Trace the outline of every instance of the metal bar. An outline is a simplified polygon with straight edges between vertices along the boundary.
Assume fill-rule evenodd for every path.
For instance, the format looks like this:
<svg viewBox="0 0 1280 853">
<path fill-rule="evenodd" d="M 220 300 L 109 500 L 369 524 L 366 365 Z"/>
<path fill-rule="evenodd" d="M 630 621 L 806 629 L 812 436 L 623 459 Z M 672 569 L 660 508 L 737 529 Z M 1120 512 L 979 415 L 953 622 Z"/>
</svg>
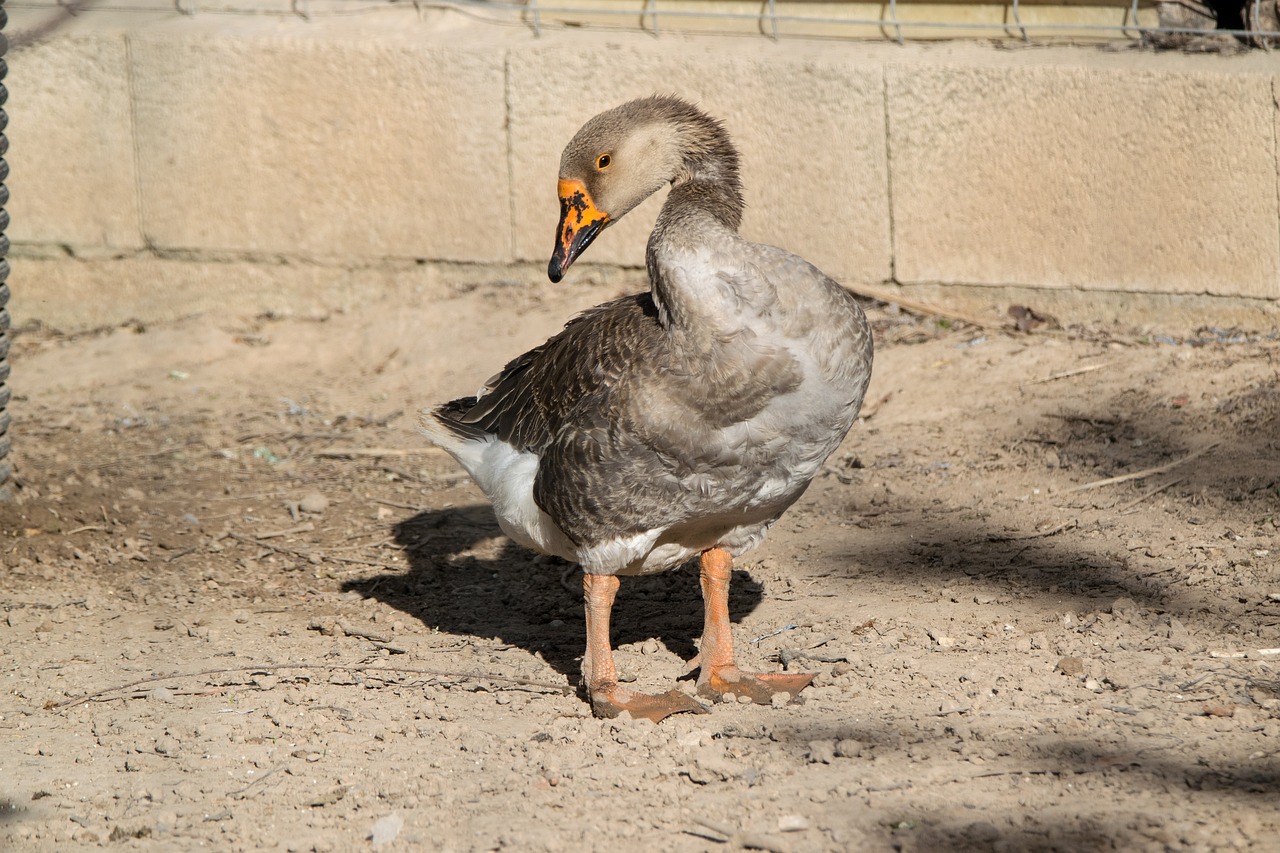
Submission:
<svg viewBox="0 0 1280 853">
<path fill-rule="evenodd" d="M 897 44 L 903 45 L 907 44 L 905 38 L 902 38 L 902 25 L 897 18 L 897 0 L 888 0 L 888 19 L 892 20 L 897 36 Z"/>
<path fill-rule="evenodd" d="M 1029 44 L 1030 40 L 1027 30 L 1022 24 L 1019 12 L 1019 0 L 1013 0 L 1012 5 L 1012 11 L 1014 19 L 1021 33 L 1024 42 Z M 1138 1 L 1134 0 L 1135 4 Z"/>
<path fill-rule="evenodd" d="M 776 0 L 768 0 L 766 7 L 770 24 L 771 32 L 771 36 L 774 41 L 779 41 L 779 35 L 776 8 Z"/>
<path fill-rule="evenodd" d="M 1118 8 L 1126 10 L 1129 21 L 1117 24 L 1031 23 L 1021 22 L 1019 29 L 1026 31 L 1028 37 L 1058 33 L 1114 34 L 1126 38 L 1150 34 L 1229 35 L 1270 48 L 1270 40 L 1280 40 L 1280 29 L 1220 29 L 1197 27 L 1140 26 L 1138 16 L 1141 5 L 1151 6 L 1150 0 L 1131 0 Z M 982 34 L 1001 31 L 1008 27 L 996 23 L 902 20 L 897 17 L 897 0 L 890 0 L 889 20 L 778 14 L 775 3 L 770 15 L 771 26 L 785 24 L 812 24 L 863 28 L 884 32 L 902 44 L 912 30 L 935 30 Z M 421 0 L 422 6 L 440 8 L 462 8 L 475 12 L 522 15 L 529 8 L 523 1 L 518 3 L 501 0 Z M 636 15 L 634 7 L 617 9 L 580 7 L 567 5 L 538 5 L 538 28 L 547 14 L 576 15 L 587 17 L 628 17 Z M 760 21 L 759 13 L 693 11 L 665 8 L 661 14 L 674 19 L 691 18 Z M 351 13 L 310 10 L 308 0 L 293 0 L 294 9 L 287 13 L 260 12 L 255 14 L 275 15 L 288 14 L 317 18 Z M 652 31 L 659 31 L 656 0 L 645 0 L 641 20 L 652 19 Z M 153 13 L 154 6 L 112 6 L 111 12 Z M 213 10 L 199 9 L 202 15 L 237 15 L 245 12 L 225 9 Z M 397 6 L 388 3 L 368 6 L 367 11 L 394 10 Z M 47 8 L 43 5 L 20 1 L 8 5 L 26 8 Z M 184 8 L 193 9 L 198 0 L 182 0 Z M 1252 6 L 1260 10 L 1260 0 L 1249 0 Z M 25 37 L 21 33 L 14 36 L 16 44 Z M 366 0 L 352 0 L 352 5 L 370 2 Z M 1018 0 L 1019 20 L 1023 0 Z"/>
<path fill-rule="evenodd" d="M 641 15 L 642 25 L 646 15 L 651 15 L 652 27 L 651 31 L 655 36 L 660 34 L 657 16 L 658 16 L 656 0 L 645 0 L 645 5 Z"/>
</svg>

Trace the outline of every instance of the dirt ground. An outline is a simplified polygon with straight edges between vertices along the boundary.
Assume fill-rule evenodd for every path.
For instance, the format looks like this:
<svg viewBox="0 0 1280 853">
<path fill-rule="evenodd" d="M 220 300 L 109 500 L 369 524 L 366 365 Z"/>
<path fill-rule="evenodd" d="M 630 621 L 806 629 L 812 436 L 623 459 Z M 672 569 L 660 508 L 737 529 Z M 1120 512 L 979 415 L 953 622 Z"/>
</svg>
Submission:
<svg viewBox="0 0 1280 853">
<path fill-rule="evenodd" d="M 5 849 L 429 850 L 1026 850 L 1275 850 L 1280 824 L 1280 351 L 1276 335 L 1120 329 L 974 329 L 874 306 L 878 362 L 864 415 L 806 496 L 736 571 L 731 602 L 741 663 L 817 671 L 815 685 L 788 707 L 723 704 L 661 723 L 594 720 L 577 690 L 584 631 L 576 569 L 520 550 L 501 535 L 478 489 L 415 433 L 418 408 L 474 389 L 509 357 L 540 341 L 579 308 L 617 295 L 622 284 L 580 281 L 572 286 L 467 288 L 428 306 L 390 295 L 350 313 L 291 318 L 208 315 L 149 329 L 129 327 L 72 337 L 30 328 L 15 340 L 13 430 L 20 487 L 0 511 L 0 843 Z M 702 622 L 694 571 L 623 581 L 613 628 L 620 668 L 643 689 L 667 690 L 681 674 Z"/>
</svg>

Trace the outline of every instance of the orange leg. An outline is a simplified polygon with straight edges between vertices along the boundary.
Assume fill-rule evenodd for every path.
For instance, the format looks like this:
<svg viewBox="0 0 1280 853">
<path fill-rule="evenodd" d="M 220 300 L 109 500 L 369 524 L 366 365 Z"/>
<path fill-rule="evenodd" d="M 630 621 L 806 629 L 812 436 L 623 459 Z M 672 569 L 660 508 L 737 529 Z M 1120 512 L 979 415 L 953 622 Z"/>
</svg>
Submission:
<svg viewBox="0 0 1280 853">
<path fill-rule="evenodd" d="M 706 713 L 706 707 L 678 690 L 659 695 L 647 695 L 634 692 L 619 686 L 610 642 L 610 617 L 619 582 L 616 576 L 584 574 L 584 593 L 587 635 L 587 643 L 582 665 L 584 681 L 596 716 L 610 719 L 627 710 L 633 717 L 643 717 L 657 722 L 672 714 L 683 712 Z"/>
<path fill-rule="evenodd" d="M 700 579 L 705 609 L 704 628 L 700 651 L 689 667 L 699 666 L 698 693 L 707 698 L 719 698 L 725 694 L 744 695 L 759 704 L 771 704 L 775 695 L 786 694 L 792 699 L 812 681 L 813 673 L 752 673 L 739 670 L 735 663 L 728 607 L 728 592 L 733 559 L 723 548 L 712 548 L 702 553 L 700 561 Z"/>
</svg>

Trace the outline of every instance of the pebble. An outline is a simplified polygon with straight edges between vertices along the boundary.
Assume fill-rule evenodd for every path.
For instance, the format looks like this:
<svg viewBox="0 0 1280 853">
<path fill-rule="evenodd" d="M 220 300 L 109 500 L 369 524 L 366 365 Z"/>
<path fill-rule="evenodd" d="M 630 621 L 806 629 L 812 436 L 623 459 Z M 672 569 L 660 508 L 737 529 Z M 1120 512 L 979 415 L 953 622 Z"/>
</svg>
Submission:
<svg viewBox="0 0 1280 853">
<path fill-rule="evenodd" d="M 770 702 L 773 708 L 781 708 L 786 706 L 791 702 L 792 698 L 791 694 L 784 692 L 772 694 Z"/>
<path fill-rule="evenodd" d="M 641 647 L 641 653 L 645 655 L 651 655 L 656 654 L 659 650 L 659 646 L 656 640 L 650 639 L 644 642 Z"/>
<path fill-rule="evenodd" d="M 329 506 L 329 501 L 323 494 L 316 492 L 311 492 L 306 495 L 299 501 L 298 506 L 299 510 L 306 513 L 319 514 L 325 512 Z"/>
<path fill-rule="evenodd" d="M 1184 651 L 1190 646 L 1192 639 L 1189 631 L 1183 623 L 1176 618 L 1171 617 L 1168 632 L 1169 645 L 1176 650 L 1180 651 Z"/>
<path fill-rule="evenodd" d="M 810 829 L 810 821 L 802 815 L 798 815 L 792 814 L 779 817 L 778 822 L 778 828 L 780 832 L 801 832 Z"/>
<path fill-rule="evenodd" d="M 372 845 L 376 848 L 389 844 L 397 838 L 404 825 L 404 820 L 398 813 L 394 812 L 381 818 L 374 823 L 371 830 Z"/>
<path fill-rule="evenodd" d="M 860 741 L 849 738 L 845 738 L 837 741 L 834 749 L 834 756 L 844 758 L 857 758 L 861 756 L 863 751 L 863 745 Z"/>
<path fill-rule="evenodd" d="M 831 741 L 821 740 L 815 740 L 808 743 L 808 751 L 807 756 L 809 763 L 815 763 L 832 764 L 835 758 L 835 743 Z"/>
<path fill-rule="evenodd" d="M 1082 659 L 1075 657 L 1062 657 L 1056 665 L 1056 670 L 1067 676 L 1077 676 L 1083 674 L 1084 666 Z"/>
</svg>

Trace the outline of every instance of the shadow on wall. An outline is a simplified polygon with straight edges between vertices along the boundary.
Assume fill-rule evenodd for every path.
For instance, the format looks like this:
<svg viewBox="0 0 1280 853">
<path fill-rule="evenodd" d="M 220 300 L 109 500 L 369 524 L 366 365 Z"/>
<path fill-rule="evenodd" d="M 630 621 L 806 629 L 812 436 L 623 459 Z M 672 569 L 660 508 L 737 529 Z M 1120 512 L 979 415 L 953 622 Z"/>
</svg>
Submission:
<svg viewBox="0 0 1280 853">
<path fill-rule="evenodd" d="M 579 661 L 586 643 L 580 568 L 562 560 L 537 556 L 503 537 L 497 558 L 487 559 L 468 554 L 480 543 L 503 536 L 488 504 L 423 512 L 394 526 L 394 536 L 411 564 L 408 574 L 388 574 L 347 583 L 343 587 L 380 600 L 434 628 L 453 633 L 494 638 L 536 654 L 575 684 L 579 679 Z M 686 566 L 667 573 L 623 579 L 613 611 L 612 637 L 615 647 L 656 637 L 676 655 L 687 660 L 696 654 L 694 639 L 701 636 L 703 613 L 697 573 Z M 762 586 L 745 572 L 735 570 L 730 589 L 730 612 L 736 622 L 754 610 L 762 598 Z"/>
</svg>

